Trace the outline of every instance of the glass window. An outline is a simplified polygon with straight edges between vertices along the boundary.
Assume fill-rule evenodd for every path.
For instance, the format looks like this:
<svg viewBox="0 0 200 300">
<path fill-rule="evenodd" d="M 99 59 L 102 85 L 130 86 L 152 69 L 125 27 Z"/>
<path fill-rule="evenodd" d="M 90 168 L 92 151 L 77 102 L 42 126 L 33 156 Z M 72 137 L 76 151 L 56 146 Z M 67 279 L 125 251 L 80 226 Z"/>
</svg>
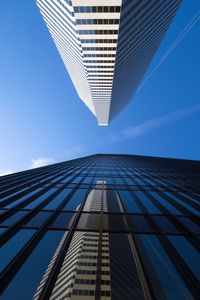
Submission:
<svg viewBox="0 0 200 300">
<path fill-rule="evenodd" d="M 163 216 L 153 216 L 152 218 L 161 232 L 168 233 L 179 233 L 179 231 L 170 221 L 167 217 Z"/>
<path fill-rule="evenodd" d="M 167 253 L 162 246 L 159 241 L 157 237 L 153 235 L 136 235 L 136 240 L 139 248 L 139 252 L 142 257 L 143 265 L 144 263 L 145 272 L 148 278 L 152 288 L 154 295 L 157 300 L 164 299 L 170 300 L 179 299 L 192 300 L 193 298 L 186 286 L 181 277 L 177 271 Z"/>
<path fill-rule="evenodd" d="M 111 233 L 109 235 L 109 260 L 110 264 L 109 271 L 111 287 L 111 297 L 108 299 L 127 300 L 132 300 L 134 299 L 141 300 L 145 299 L 143 293 L 142 288 L 137 269 L 132 250 L 130 243 L 129 235 L 125 234 Z"/>
<path fill-rule="evenodd" d="M 24 191 L 30 189 L 26 187 L 26 188 L 21 189 L 4 197 L 1 198 L 0 202 L 4 201 L 10 198 L 11 197 L 12 197 Z"/>
<path fill-rule="evenodd" d="M 156 192 L 149 192 L 155 199 L 167 209 L 173 214 L 177 214 L 181 215 L 182 213 L 171 204 L 160 195 Z"/>
<path fill-rule="evenodd" d="M 130 228 L 135 232 L 141 232 L 139 233 L 144 232 L 144 233 L 146 232 L 150 232 L 152 233 L 153 231 L 151 227 L 144 216 L 133 215 L 131 216 L 132 215 L 128 216 L 129 224 Z"/>
<path fill-rule="evenodd" d="M 51 214 L 51 212 L 40 212 L 32 218 L 25 226 L 30 227 L 40 227 L 47 219 Z"/>
<path fill-rule="evenodd" d="M 23 300 L 32 299 L 35 292 L 46 270 L 51 259 L 54 254 L 57 247 L 63 235 L 63 231 L 48 231 L 36 247 L 15 276 L 2 295 L 2 299 L 6 300 L 17 299 Z"/>
<path fill-rule="evenodd" d="M 122 202 L 124 206 L 126 212 L 135 213 L 141 213 L 141 211 L 137 205 L 134 198 L 132 196 L 129 191 L 119 191 L 119 194 Z"/>
<path fill-rule="evenodd" d="M 181 200 L 174 195 L 173 193 L 165 192 L 165 194 L 169 196 L 169 197 L 173 199 L 178 203 L 189 211 L 197 215 L 200 215 L 200 212 L 193 208 L 187 204 L 182 200 Z"/>
<path fill-rule="evenodd" d="M 139 191 L 135 191 L 134 193 L 136 194 L 140 201 L 144 206 L 149 213 L 160 213 L 160 211 L 151 201 L 143 192 Z"/>
<path fill-rule="evenodd" d="M 104 195 L 103 200 L 104 200 L 103 202 L 104 206 L 103 204 L 103 209 L 104 211 L 113 212 L 120 212 L 119 200 L 118 200 L 116 192 L 111 190 L 107 190 L 102 194 Z"/>
<path fill-rule="evenodd" d="M 38 193 L 42 190 L 44 189 L 41 188 L 39 188 L 26 195 L 17 200 L 16 200 L 9 204 L 4 207 L 7 208 L 11 208 L 15 206 L 25 200 L 26 200 L 34 195 Z"/>
<path fill-rule="evenodd" d="M 71 189 L 66 189 L 64 190 L 56 196 L 54 197 L 56 198 L 52 199 L 50 203 L 46 205 L 44 209 L 55 209 L 64 201 L 71 191 Z"/>
<path fill-rule="evenodd" d="M 3 245 L 0 249 L 0 258 L 1 256 L 0 263 L 0 271 L 2 272 L 3 270 L 8 264 L 17 254 L 22 248 L 28 240 L 32 237 L 35 232 L 35 230 L 20 230 Z"/>
<path fill-rule="evenodd" d="M 79 220 L 77 227 L 79 229 L 83 229 L 99 230 L 100 222 L 100 214 L 92 213 L 93 214 L 83 213 L 82 214 Z"/>
<path fill-rule="evenodd" d="M 65 204 L 64 210 L 78 210 L 79 207 L 82 202 L 84 201 L 87 190 L 83 189 L 79 189 L 81 190 L 77 190 L 71 197 L 71 198 L 66 205 Z"/>
<path fill-rule="evenodd" d="M 6 210 L 5 209 L 1 209 L 0 211 L 0 215 L 3 215 L 1 214 L 5 213 Z"/>
<path fill-rule="evenodd" d="M 83 181 L 82 183 L 84 184 L 88 184 L 92 183 L 92 177 L 87 176 Z"/>
<path fill-rule="evenodd" d="M 200 263 L 200 254 L 189 242 L 185 237 L 179 236 L 168 236 L 168 238 L 175 248 L 179 254 L 180 255 L 191 270 L 194 273 L 198 280 L 200 280 L 200 267 L 199 269 Z"/>
<path fill-rule="evenodd" d="M 73 220 L 73 216 L 75 216 L 71 213 L 60 213 L 54 222 L 50 227 L 53 228 L 64 229 L 69 228 Z"/>
<path fill-rule="evenodd" d="M 26 211 L 19 211 L 17 212 L 13 215 L 1 223 L 2 226 L 11 226 L 21 219 L 24 216 L 29 212 Z"/>
<path fill-rule="evenodd" d="M 188 217 L 177 217 L 177 220 L 185 226 L 186 228 L 187 229 L 194 234 L 200 234 L 200 226 L 198 225 Z"/>
<path fill-rule="evenodd" d="M 108 230 L 123 231 L 127 230 L 127 227 L 125 226 L 124 217 L 121 215 L 108 214 L 104 214 L 103 217 L 103 230 Z"/>
<path fill-rule="evenodd" d="M 0 228 L 0 234 L 1 234 L 6 230 L 8 229 L 6 228 Z"/>
<path fill-rule="evenodd" d="M 34 208 L 38 205 L 44 201 L 51 195 L 55 192 L 55 189 L 50 189 L 50 190 L 46 192 L 40 196 L 36 199 L 26 206 L 25 207 L 25 208 L 30 209 Z"/>
</svg>

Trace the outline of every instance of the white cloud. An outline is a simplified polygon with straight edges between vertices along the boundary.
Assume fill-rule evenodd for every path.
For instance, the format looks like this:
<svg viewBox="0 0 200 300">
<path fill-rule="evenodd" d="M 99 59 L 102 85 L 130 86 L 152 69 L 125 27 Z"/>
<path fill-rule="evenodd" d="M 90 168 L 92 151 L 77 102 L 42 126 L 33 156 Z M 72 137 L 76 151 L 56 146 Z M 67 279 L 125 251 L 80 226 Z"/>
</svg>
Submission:
<svg viewBox="0 0 200 300">
<path fill-rule="evenodd" d="M 151 120 L 136 126 L 133 126 L 126 129 L 111 136 L 110 135 L 110 140 L 113 141 L 119 141 L 125 139 L 134 139 L 146 134 L 150 131 L 151 131 L 162 126 L 170 124 L 178 120 L 198 112 L 199 110 L 200 112 L 200 104 L 199 104 L 188 107 L 185 107 L 181 109 L 172 112 L 160 117 Z"/>
<path fill-rule="evenodd" d="M 54 163 L 54 159 L 52 158 L 38 158 L 36 159 L 31 159 L 31 164 L 30 168 L 36 168 L 48 165 Z"/>
<path fill-rule="evenodd" d="M 13 173 L 14 172 L 8 169 L 0 169 L 0 176 L 3 176 L 8 175 Z"/>
</svg>

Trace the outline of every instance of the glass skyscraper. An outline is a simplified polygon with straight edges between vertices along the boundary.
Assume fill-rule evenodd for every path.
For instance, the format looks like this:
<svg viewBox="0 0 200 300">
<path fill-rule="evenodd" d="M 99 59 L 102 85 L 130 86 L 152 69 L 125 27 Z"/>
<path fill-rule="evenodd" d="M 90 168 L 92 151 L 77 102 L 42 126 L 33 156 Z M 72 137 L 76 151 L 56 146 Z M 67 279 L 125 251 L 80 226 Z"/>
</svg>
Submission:
<svg viewBox="0 0 200 300">
<path fill-rule="evenodd" d="M 167 299 L 174 300 L 200 299 L 200 241 L 200 187 L 200 162 L 128 155 L 107 155 L 99 154 L 0 177 L 0 269 L 1 273 L 0 284 L 1 300 L 8 300 L 37 300 L 74 300 L 78 299 L 99 300 Z"/>
</svg>

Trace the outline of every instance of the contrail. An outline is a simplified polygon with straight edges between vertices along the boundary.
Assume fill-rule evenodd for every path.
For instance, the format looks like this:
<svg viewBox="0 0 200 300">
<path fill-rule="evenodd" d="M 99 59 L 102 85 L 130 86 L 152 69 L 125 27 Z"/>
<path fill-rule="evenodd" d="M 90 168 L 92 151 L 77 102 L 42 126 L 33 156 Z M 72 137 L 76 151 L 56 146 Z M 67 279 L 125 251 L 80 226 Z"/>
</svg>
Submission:
<svg viewBox="0 0 200 300">
<path fill-rule="evenodd" d="M 149 75 L 145 78 L 138 89 L 138 91 L 143 87 L 154 74 L 158 69 L 161 65 L 168 57 L 172 52 L 178 45 L 181 41 L 189 32 L 194 26 L 198 21 L 200 18 L 200 10 L 198 10 L 198 11 L 195 15 L 186 26 L 181 33 L 177 38 L 171 45 L 164 54 L 161 58 L 159 62 Z"/>
</svg>

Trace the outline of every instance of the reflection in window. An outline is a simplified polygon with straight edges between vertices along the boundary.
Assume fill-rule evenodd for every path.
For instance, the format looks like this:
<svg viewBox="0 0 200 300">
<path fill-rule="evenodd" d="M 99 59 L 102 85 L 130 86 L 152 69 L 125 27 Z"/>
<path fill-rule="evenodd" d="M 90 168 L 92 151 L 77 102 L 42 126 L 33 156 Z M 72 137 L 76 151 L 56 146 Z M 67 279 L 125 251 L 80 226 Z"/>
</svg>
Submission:
<svg viewBox="0 0 200 300">
<path fill-rule="evenodd" d="M 168 209 L 170 213 L 174 214 L 178 214 L 181 215 L 182 213 L 172 205 L 166 200 L 162 197 L 161 196 L 161 195 L 156 192 L 149 192 L 150 194 L 151 195 L 162 205 L 167 209 Z"/>
<path fill-rule="evenodd" d="M 120 211 L 120 206 L 118 198 L 116 192 L 111 190 L 106 190 L 103 194 L 103 209 L 104 211 L 113 212 L 120 212 L 121 210 Z"/>
<path fill-rule="evenodd" d="M 19 211 L 17 212 L 13 215 L 1 223 L 2 226 L 11 226 L 17 222 L 24 216 L 27 214 L 27 211 Z"/>
<path fill-rule="evenodd" d="M 126 212 L 135 213 L 141 213 L 141 211 L 137 205 L 135 201 L 129 191 L 119 191 L 119 194 L 122 202 L 124 206 Z"/>
<path fill-rule="evenodd" d="M 164 299 L 170 300 L 179 299 L 192 300 L 193 298 L 173 264 L 163 247 L 161 245 L 157 237 L 152 235 L 138 235 L 136 238 L 139 248 L 140 253 L 144 264 L 145 271 L 153 289 L 154 295 L 157 300 Z"/>
<path fill-rule="evenodd" d="M 186 228 L 187 229 L 194 234 L 200 234 L 200 226 L 198 225 L 194 222 L 188 217 L 177 217 L 177 220 L 185 226 Z"/>
<path fill-rule="evenodd" d="M 182 200 L 181 200 L 172 193 L 166 192 L 165 194 L 167 195 L 178 203 L 189 211 L 197 215 L 200 215 L 200 212 L 193 208 L 187 204 Z"/>
<path fill-rule="evenodd" d="M 51 214 L 50 212 L 40 212 L 34 216 L 26 225 L 28 227 L 40 227 L 47 219 Z"/>
<path fill-rule="evenodd" d="M 78 210 L 79 207 L 82 202 L 84 201 L 87 190 L 83 189 L 80 189 L 76 191 L 71 197 L 71 198 L 66 205 L 65 204 L 64 210 Z"/>
<path fill-rule="evenodd" d="M 65 229 L 70 227 L 71 224 L 73 220 L 73 214 L 71 213 L 60 213 L 54 222 L 51 226 L 51 228 Z"/>
<path fill-rule="evenodd" d="M 133 230 L 135 232 L 153 232 L 153 231 L 149 224 L 144 216 L 133 215 L 131 216 L 132 215 L 128 216 L 129 223 L 131 230 Z"/>
<path fill-rule="evenodd" d="M 111 299 L 116 300 L 125 300 L 138 299 L 142 300 L 144 297 L 136 266 L 131 247 L 129 238 L 127 234 L 122 234 L 110 233 L 109 236 L 109 243 L 110 265 L 111 291 Z"/>
<path fill-rule="evenodd" d="M 45 209 L 55 209 L 64 201 L 71 191 L 70 189 L 68 190 L 66 189 L 60 193 L 56 196 L 55 197 L 52 201 L 51 199 L 51 202 L 45 206 Z"/>
<path fill-rule="evenodd" d="M 26 200 L 36 194 L 43 190 L 42 188 L 39 188 L 26 195 L 15 201 L 14 201 L 6 206 L 4 207 L 7 208 L 11 208 L 15 206 L 25 200 Z"/>
<path fill-rule="evenodd" d="M 32 237 L 35 232 L 35 230 L 20 230 L 3 245 L 0 249 L 0 258 L 1 256 L 0 263 L 0 271 L 2 271 L 8 264 L 17 254 L 22 248 L 28 240 Z"/>
<path fill-rule="evenodd" d="M 161 232 L 168 233 L 172 233 L 176 234 L 180 232 L 179 231 L 172 223 L 167 217 L 163 216 L 154 216 L 152 217 L 157 226 L 160 230 Z"/>
<path fill-rule="evenodd" d="M 159 209 L 153 204 L 149 198 L 147 198 L 147 197 L 144 193 L 140 191 L 135 191 L 137 192 L 133 192 L 136 194 L 140 201 L 149 213 L 160 213 Z"/>
<path fill-rule="evenodd" d="M 27 209 L 31 209 L 36 207 L 38 205 L 44 201 L 55 192 L 55 189 L 50 189 L 50 190 L 46 192 L 26 206 Z"/>
<path fill-rule="evenodd" d="M 4 292 L 2 299 L 6 300 L 17 299 L 23 300 L 32 299 L 33 296 L 45 271 L 63 235 L 63 231 L 48 231 L 36 247 L 28 258 L 21 267 L 21 268 L 12 280 Z"/>
<path fill-rule="evenodd" d="M 189 242 L 185 237 L 181 236 L 168 236 L 168 238 L 185 262 L 191 270 L 194 273 L 198 280 L 200 280 L 200 267 L 199 269 L 200 263 L 200 254 Z"/>
</svg>

